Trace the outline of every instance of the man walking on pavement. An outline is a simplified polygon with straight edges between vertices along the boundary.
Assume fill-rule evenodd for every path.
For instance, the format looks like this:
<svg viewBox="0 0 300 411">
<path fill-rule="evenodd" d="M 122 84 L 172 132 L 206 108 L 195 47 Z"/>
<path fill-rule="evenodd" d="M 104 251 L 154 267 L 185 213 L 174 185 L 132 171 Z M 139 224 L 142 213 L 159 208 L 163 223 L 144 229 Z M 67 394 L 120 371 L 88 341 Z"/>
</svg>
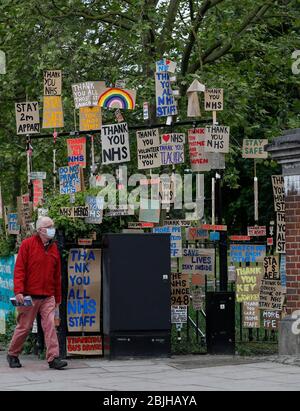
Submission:
<svg viewBox="0 0 300 411">
<path fill-rule="evenodd" d="M 31 330 L 36 315 L 40 312 L 42 326 L 44 333 L 47 350 L 46 357 L 50 368 L 61 369 L 67 366 L 67 362 L 59 358 L 59 345 L 54 322 L 55 316 L 55 312 L 61 302 L 61 265 L 60 256 L 57 245 L 53 240 L 55 234 L 54 221 L 48 217 L 42 217 L 37 220 L 36 227 L 37 233 L 31 237 L 24 240 L 21 245 L 16 262 L 14 273 L 14 291 L 17 302 L 23 304 L 25 296 L 31 296 L 33 301 L 33 306 L 21 306 L 17 307 L 18 312 L 17 325 L 8 350 L 7 360 L 11 368 L 19 368 L 22 366 L 19 360 L 19 356 L 21 352 L 26 339 Z"/>
</svg>

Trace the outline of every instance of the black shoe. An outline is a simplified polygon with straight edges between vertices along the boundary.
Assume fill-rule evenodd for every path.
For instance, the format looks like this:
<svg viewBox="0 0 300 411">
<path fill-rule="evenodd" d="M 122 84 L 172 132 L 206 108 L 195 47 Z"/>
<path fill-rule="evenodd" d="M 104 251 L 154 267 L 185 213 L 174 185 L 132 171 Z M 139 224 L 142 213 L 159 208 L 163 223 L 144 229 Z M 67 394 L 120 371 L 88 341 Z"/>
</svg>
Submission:
<svg viewBox="0 0 300 411">
<path fill-rule="evenodd" d="M 67 366 L 68 364 L 67 362 L 59 358 L 54 358 L 51 362 L 47 363 L 49 364 L 49 368 L 55 369 L 59 369 L 58 370 L 63 368 Z"/>
<path fill-rule="evenodd" d="M 21 368 L 22 366 L 20 362 L 18 357 L 12 356 L 8 354 L 7 356 L 7 360 L 9 364 L 9 367 L 12 368 Z"/>
</svg>

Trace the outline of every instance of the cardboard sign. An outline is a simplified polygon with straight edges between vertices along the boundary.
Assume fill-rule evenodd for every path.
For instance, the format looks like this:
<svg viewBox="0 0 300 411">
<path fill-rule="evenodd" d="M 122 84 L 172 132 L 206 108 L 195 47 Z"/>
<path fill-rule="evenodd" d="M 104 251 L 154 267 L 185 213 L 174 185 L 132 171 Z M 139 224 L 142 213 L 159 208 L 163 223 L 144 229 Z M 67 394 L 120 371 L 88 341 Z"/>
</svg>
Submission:
<svg viewBox="0 0 300 411">
<path fill-rule="evenodd" d="M 144 222 L 128 222 L 128 228 L 131 229 L 137 229 L 148 228 L 152 228 L 154 227 L 154 223 Z"/>
<path fill-rule="evenodd" d="M 68 165 L 71 166 L 78 165 L 84 168 L 86 167 L 86 138 L 84 137 L 80 137 L 82 138 L 68 139 L 67 138 L 68 159 Z"/>
<path fill-rule="evenodd" d="M 224 90 L 222 89 L 218 89 L 215 88 L 211 89 L 206 89 L 205 92 L 205 111 L 222 111 L 223 109 L 223 98 Z"/>
<path fill-rule="evenodd" d="M 177 219 L 179 220 L 164 220 L 164 225 L 173 226 L 189 227 L 191 226 L 191 221 L 187 220 L 181 220 Z"/>
<path fill-rule="evenodd" d="M 81 191 L 81 182 L 80 167 L 79 165 L 76 165 L 72 166 L 68 166 L 59 168 L 60 193 L 61 194 L 72 194 Z"/>
<path fill-rule="evenodd" d="M 202 229 L 210 231 L 227 231 L 227 226 L 225 225 L 217 225 L 203 224 L 202 227 Z"/>
<path fill-rule="evenodd" d="M 205 286 L 206 279 L 205 281 L 205 275 L 199 274 L 192 274 L 191 279 L 191 284 L 194 286 Z"/>
<path fill-rule="evenodd" d="M 8 234 L 14 235 L 18 235 L 20 232 L 20 226 L 18 223 L 18 214 L 16 213 L 9 213 L 7 217 L 8 219 Z"/>
<path fill-rule="evenodd" d="M 36 134 L 40 133 L 39 103 L 37 102 L 25 102 L 21 103 L 15 103 L 16 120 L 17 134 Z"/>
<path fill-rule="evenodd" d="M 199 311 L 203 309 L 204 307 L 205 295 L 204 295 L 202 290 L 198 288 L 199 289 L 193 289 L 191 292 L 192 305 L 194 310 L 197 311 Z"/>
<path fill-rule="evenodd" d="M 161 165 L 160 145 L 159 130 L 157 129 L 150 129 L 148 130 L 141 130 L 136 132 L 137 144 L 138 169 L 148 169 L 160 167 Z"/>
<path fill-rule="evenodd" d="M 285 253 L 286 253 L 286 228 L 285 217 L 285 213 L 278 213 L 280 212 L 276 213 L 277 217 L 277 222 L 276 241 L 276 252 L 280 254 Z"/>
<path fill-rule="evenodd" d="M 248 235 L 250 237 L 259 237 L 266 236 L 266 226 L 256 226 L 252 227 L 248 227 L 247 229 Z"/>
<path fill-rule="evenodd" d="M 89 238 L 79 238 L 77 243 L 78 243 L 79 246 L 91 246 L 93 243 L 93 239 Z"/>
<path fill-rule="evenodd" d="M 210 275 L 214 275 L 215 265 L 215 249 L 193 248 L 188 249 L 183 249 L 183 254 L 182 273 L 187 274 L 195 274 Z"/>
<path fill-rule="evenodd" d="M 260 328 L 260 317 L 259 302 L 257 301 L 252 301 L 246 302 L 247 301 L 243 302 L 243 328 L 252 328 L 250 329 Z"/>
<path fill-rule="evenodd" d="M 209 156 L 211 167 L 212 170 L 223 170 L 226 168 L 225 159 L 225 154 L 216 152 L 214 153 L 207 153 Z"/>
<path fill-rule="evenodd" d="M 33 230 L 32 224 L 33 218 L 33 206 L 32 202 L 27 201 L 23 201 L 23 197 L 17 197 L 17 208 L 19 221 L 18 222 L 21 227 L 21 234 L 28 235 L 28 234 L 32 234 Z"/>
<path fill-rule="evenodd" d="M 103 125 L 101 130 L 102 152 L 102 164 L 110 164 L 121 163 L 130 161 L 130 155 L 129 138 L 128 127 L 127 123 L 118 123 L 120 124 Z"/>
<path fill-rule="evenodd" d="M 161 161 L 161 165 L 171 165 L 180 164 L 184 163 L 184 145 L 180 144 L 173 144 L 169 145 L 161 145 L 160 147 Z"/>
<path fill-rule="evenodd" d="M 264 258 L 266 254 L 266 245 L 239 244 L 233 244 L 231 245 L 230 246 L 230 261 L 233 263 L 237 263 L 258 262 L 263 262 Z"/>
<path fill-rule="evenodd" d="M 101 107 L 108 109 L 123 109 L 132 110 L 135 108 L 136 92 L 135 90 L 128 90 L 120 88 L 107 88 L 103 90 L 99 96 L 99 100 L 98 105 Z"/>
<path fill-rule="evenodd" d="M 236 280 L 236 301 L 239 302 L 259 301 L 259 293 L 261 281 L 263 274 L 263 266 L 256 266 L 254 267 L 240 267 L 236 268 L 237 277 Z"/>
<path fill-rule="evenodd" d="M 35 209 L 43 204 L 43 198 L 44 194 L 43 185 L 43 180 L 33 180 L 33 205 L 34 209 Z"/>
<path fill-rule="evenodd" d="M 165 72 L 155 72 L 156 98 L 156 117 L 164 117 L 173 116 L 178 114 L 177 104 L 172 92 L 169 73 Z"/>
<path fill-rule="evenodd" d="M 189 241 L 199 241 L 204 240 L 209 238 L 207 230 L 202 229 L 202 227 L 190 227 L 186 228 L 186 240 Z"/>
<path fill-rule="evenodd" d="M 162 227 L 157 227 L 153 228 L 153 233 L 157 233 L 170 234 L 170 242 L 171 254 L 171 258 L 177 258 L 182 257 L 182 234 L 181 227 L 179 226 L 166 226 Z"/>
<path fill-rule="evenodd" d="M 165 58 L 162 59 L 156 62 L 156 72 L 164 72 L 175 73 L 177 63 Z"/>
<path fill-rule="evenodd" d="M 188 130 L 188 134 L 189 152 L 191 167 L 192 171 L 195 172 L 210 171 L 211 169 L 210 158 L 210 154 L 205 152 L 204 147 L 205 149 L 205 128 L 197 128 Z"/>
<path fill-rule="evenodd" d="M 205 130 L 205 146 L 204 151 L 208 152 L 229 153 L 229 145 L 230 127 L 224 126 L 213 125 L 211 126 L 207 126 Z"/>
<path fill-rule="evenodd" d="M 264 147 L 268 144 L 268 140 L 266 139 L 244 139 L 243 141 L 242 156 L 244 158 L 253 158 L 251 159 L 261 158 L 265 159 L 268 157 L 268 153 L 265 151 Z"/>
<path fill-rule="evenodd" d="M 62 105 L 62 100 L 61 96 L 44 96 L 43 103 L 43 123 L 42 128 L 46 129 L 51 128 L 63 128 L 64 126 L 63 110 Z"/>
<path fill-rule="evenodd" d="M 158 200 L 149 200 L 141 198 L 140 205 L 139 221 L 144 222 L 146 222 L 159 223 L 160 217 L 160 201 Z"/>
<path fill-rule="evenodd" d="M 128 205 L 118 205 L 120 206 L 111 207 L 105 212 L 105 216 L 110 217 L 118 217 L 125 216 L 134 215 L 134 210 Z"/>
<path fill-rule="evenodd" d="M 273 280 L 280 280 L 279 264 L 279 260 L 278 256 L 268 256 L 264 258 L 264 279 Z"/>
<path fill-rule="evenodd" d="M 95 249 L 87 249 L 77 248 L 70 250 L 68 261 L 68 286 L 67 309 L 67 324 L 69 332 L 100 332 L 101 282 L 101 250 Z"/>
<path fill-rule="evenodd" d="M 272 311 L 282 311 L 284 299 L 283 289 L 280 280 L 262 280 L 260 291 L 260 309 Z"/>
<path fill-rule="evenodd" d="M 273 175 L 271 176 L 272 180 L 272 182 L 274 201 L 274 209 L 276 213 L 279 212 L 284 212 L 285 210 L 285 202 L 284 181 L 284 177 L 281 175 Z"/>
<path fill-rule="evenodd" d="M 171 306 L 171 323 L 174 324 L 183 324 L 187 322 L 187 306 Z"/>
<path fill-rule="evenodd" d="M 80 83 L 72 85 L 72 89 L 75 107 L 77 110 L 81 107 L 87 107 L 98 106 L 99 97 L 105 88 L 105 82 L 101 81 L 90 81 L 88 82 Z"/>
<path fill-rule="evenodd" d="M 187 276 L 184 275 L 180 273 L 171 273 L 171 306 L 188 306 L 190 301 L 189 282 Z"/>
<path fill-rule="evenodd" d="M 168 134 L 163 134 L 161 137 L 161 144 L 163 145 L 168 144 L 166 145 L 175 144 L 185 144 L 186 140 L 185 135 L 184 133 L 172 133 Z"/>
<path fill-rule="evenodd" d="M 101 224 L 103 219 L 104 198 L 99 196 L 96 197 L 92 196 L 86 196 L 85 200 L 86 204 L 89 208 L 89 217 L 86 218 L 85 221 L 86 224 Z"/>
<path fill-rule="evenodd" d="M 176 193 L 175 192 L 174 181 L 170 181 L 170 178 L 164 178 L 164 176 L 162 176 L 160 180 L 160 187 L 159 196 L 161 203 L 162 204 L 167 205 L 165 204 L 169 205 L 175 201 L 175 197 Z"/>
<path fill-rule="evenodd" d="M 60 216 L 64 216 L 70 218 L 85 218 L 89 217 L 90 213 L 89 208 L 88 206 L 78 206 L 76 207 L 61 207 L 60 210 Z"/>
<path fill-rule="evenodd" d="M 248 236 L 242 235 L 234 235 L 229 237 L 230 241 L 249 241 L 252 239 Z"/>
<path fill-rule="evenodd" d="M 62 74 L 61 70 L 47 70 L 45 71 L 44 72 L 44 96 L 61 96 L 62 92 Z"/>
<path fill-rule="evenodd" d="M 80 107 L 79 112 L 79 127 L 80 131 L 82 131 L 101 130 L 102 124 L 102 118 L 101 107 L 99 106 L 96 106 L 92 107 Z"/>
<path fill-rule="evenodd" d="M 88 335 L 90 336 L 67 336 L 67 355 L 82 355 L 87 356 L 98 355 L 102 355 L 103 353 L 102 337 L 99 335 L 94 336 Z"/>
<path fill-rule="evenodd" d="M 263 310 L 262 312 L 263 324 L 263 328 L 267 330 L 278 330 L 279 328 L 279 323 L 281 319 L 281 312 L 277 311 L 271 311 Z"/>
</svg>

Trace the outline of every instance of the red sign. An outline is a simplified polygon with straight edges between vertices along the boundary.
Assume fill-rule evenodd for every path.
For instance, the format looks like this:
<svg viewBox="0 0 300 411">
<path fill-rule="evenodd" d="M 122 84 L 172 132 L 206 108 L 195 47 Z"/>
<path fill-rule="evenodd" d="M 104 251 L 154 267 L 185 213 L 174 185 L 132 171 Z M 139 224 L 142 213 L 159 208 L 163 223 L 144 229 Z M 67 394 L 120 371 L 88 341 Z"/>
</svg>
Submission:
<svg viewBox="0 0 300 411">
<path fill-rule="evenodd" d="M 274 244 L 273 239 L 272 237 L 268 238 L 267 239 L 267 245 L 269 246 L 273 246 L 273 242 Z"/>
<path fill-rule="evenodd" d="M 102 355 L 102 336 L 67 336 L 67 354 L 87 355 Z"/>
<path fill-rule="evenodd" d="M 42 205 L 43 199 L 43 180 L 33 180 L 33 207 L 37 209 L 38 205 Z"/>
<path fill-rule="evenodd" d="M 230 240 L 233 241 L 249 241 L 252 239 L 248 236 L 244 235 L 232 235 L 234 236 L 230 236 Z"/>
<path fill-rule="evenodd" d="M 154 227 L 154 223 L 142 222 L 129 222 L 128 224 L 128 228 L 152 228 Z"/>
<path fill-rule="evenodd" d="M 78 239 L 78 245 L 84 246 L 87 245 L 92 245 L 93 241 L 93 239 Z"/>
<path fill-rule="evenodd" d="M 227 226 L 225 225 L 215 225 L 203 224 L 202 227 L 203 230 L 216 231 L 227 231 Z"/>
</svg>

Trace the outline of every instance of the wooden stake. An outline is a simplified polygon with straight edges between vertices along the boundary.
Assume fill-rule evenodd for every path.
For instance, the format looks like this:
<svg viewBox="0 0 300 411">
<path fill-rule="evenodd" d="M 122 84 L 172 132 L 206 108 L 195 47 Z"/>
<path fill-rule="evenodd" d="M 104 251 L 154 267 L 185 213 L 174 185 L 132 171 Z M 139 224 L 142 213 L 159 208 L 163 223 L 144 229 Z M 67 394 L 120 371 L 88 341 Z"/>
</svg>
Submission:
<svg viewBox="0 0 300 411">
<path fill-rule="evenodd" d="M 212 203 L 212 225 L 215 225 L 215 178 L 212 178 L 212 195 L 211 193 L 212 197 L 211 199 Z"/>
</svg>

